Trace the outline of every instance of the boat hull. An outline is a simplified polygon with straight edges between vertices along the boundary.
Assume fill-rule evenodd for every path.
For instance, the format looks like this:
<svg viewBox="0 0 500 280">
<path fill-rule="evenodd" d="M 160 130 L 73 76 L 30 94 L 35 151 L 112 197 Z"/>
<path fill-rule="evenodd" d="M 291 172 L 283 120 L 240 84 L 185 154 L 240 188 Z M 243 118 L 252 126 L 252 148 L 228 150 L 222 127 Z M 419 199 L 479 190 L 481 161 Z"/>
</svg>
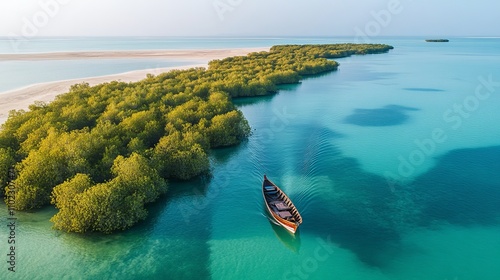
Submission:
<svg viewBox="0 0 500 280">
<path fill-rule="evenodd" d="M 267 212 L 268 212 L 275 222 L 293 234 L 296 232 L 299 226 L 302 222 L 302 218 L 296 208 L 286 194 L 276 185 L 272 182 L 264 175 L 264 179 L 262 189 L 263 196 Z M 279 211 L 282 206 L 284 211 Z M 281 217 L 280 214 L 284 215 L 286 217 Z"/>
</svg>

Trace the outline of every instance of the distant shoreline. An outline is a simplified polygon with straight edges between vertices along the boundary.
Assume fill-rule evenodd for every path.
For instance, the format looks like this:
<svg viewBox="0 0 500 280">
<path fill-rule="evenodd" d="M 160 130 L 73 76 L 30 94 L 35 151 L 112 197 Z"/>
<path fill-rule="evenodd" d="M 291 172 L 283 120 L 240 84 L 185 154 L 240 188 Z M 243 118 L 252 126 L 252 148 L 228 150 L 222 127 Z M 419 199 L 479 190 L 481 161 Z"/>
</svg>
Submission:
<svg viewBox="0 0 500 280">
<path fill-rule="evenodd" d="M 187 69 L 195 67 L 208 67 L 208 64 L 193 64 L 189 65 L 139 70 L 116 74 L 101 76 L 63 80 L 34 84 L 0 93 L 0 124 L 4 123 L 8 117 L 9 111 L 14 110 L 26 109 L 36 101 L 50 102 L 54 100 L 57 95 L 62 94 L 68 91 L 70 86 L 79 83 L 89 83 L 91 86 L 112 81 L 131 82 L 139 81 L 146 78 L 146 74 L 151 74 L 156 75 L 176 69 Z M 252 52 L 269 51 L 270 47 L 263 47 L 261 48 L 242 48 L 210 50 L 191 50 L 139 51 L 114 51 L 84 52 L 63 52 L 49 53 L 27 54 L 0 54 L 0 60 L 50 60 L 73 59 L 77 60 L 86 59 L 149 58 L 181 59 L 195 61 L 220 59 L 228 57 L 245 55 Z"/>
<path fill-rule="evenodd" d="M 144 59 L 150 58 L 159 59 L 163 58 L 168 59 L 198 59 L 203 58 L 218 59 L 232 56 L 245 55 L 251 52 L 268 51 L 271 47 L 256 47 L 254 48 L 242 48 L 220 49 L 198 49 L 176 50 L 140 50 L 96 51 L 47 52 L 43 53 L 26 53 L 0 54 L 0 61 L 11 61 L 54 60 L 69 60 L 92 59 L 132 59 L 139 58 Z"/>
</svg>

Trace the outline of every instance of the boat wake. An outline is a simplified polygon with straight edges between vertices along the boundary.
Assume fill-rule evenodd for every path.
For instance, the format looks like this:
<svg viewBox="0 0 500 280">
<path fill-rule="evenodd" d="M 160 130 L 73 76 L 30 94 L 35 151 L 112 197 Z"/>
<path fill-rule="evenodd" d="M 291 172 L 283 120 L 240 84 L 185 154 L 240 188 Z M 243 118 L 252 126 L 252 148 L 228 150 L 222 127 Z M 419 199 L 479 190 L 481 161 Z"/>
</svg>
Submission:
<svg viewBox="0 0 500 280">
<path fill-rule="evenodd" d="M 254 178 L 256 182 L 260 181 L 263 174 L 269 175 L 276 179 L 283 191 L 288 194 L 295 205 L 302 214 L 306 215 L 321 197 L 334 191 L 335 183 L 328 177 L 329 170 L 325 170 L 325 166 L 332 166 L 324 161 L 327 160 L 334 160 L 342 156 L 331 149 L 333 139 L 340 137 L 339 134 L 327 128 L 321 124 L 317 123 L 296 130 L 303 132 L 298 135 L 288 135 L 286 132 L 280 133 L 280 137 L 276 136 L 276 141 L 266 141 L 265 137 L 257 131 L 250 137 L 248 142 L 249 160 L 252 165 L 252 170 L 248 170 L 249 175 Z"/>
<path fill-rule="evenodd" d="M 280 226 L 279 223 L 278 223 L 271 218 L 267 215 L 263 213 L 260 214 L 269 220 L 269 221 L 275 225 Z M 265 211 L 264 209 L 263 211 Z"/>
</svg>

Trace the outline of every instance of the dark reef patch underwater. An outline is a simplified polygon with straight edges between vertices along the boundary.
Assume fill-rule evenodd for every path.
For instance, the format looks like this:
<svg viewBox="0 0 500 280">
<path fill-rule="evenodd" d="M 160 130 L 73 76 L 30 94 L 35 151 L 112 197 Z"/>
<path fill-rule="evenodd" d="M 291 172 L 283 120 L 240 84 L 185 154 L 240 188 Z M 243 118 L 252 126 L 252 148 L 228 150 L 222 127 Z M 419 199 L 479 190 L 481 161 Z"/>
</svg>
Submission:
<svg viewBox="0 0 500 280">
<path fill-rule="evenodd" d="M 327 176 L 332 183 L 329 190 L 324 190 L 322 195 L 315 197 L 315 203 L 307 204 L 307 210 L 302 213 L 304 220 L 303 230 L 312 231 L 319 236 L 329 236 L 331 241 L 352 252 L 364 263 L 371 267 L 385 268 L 389 266 L 408 250 L 402 242 L 402 237 L 414 230 L 423 229 L 434 230 L 436 225 L 453 225 L 463 227 L 482 225 L 487 226 L 498 225 L 500 217 L 500 146 L 484 148 L 454 150 L 438 158 L 435 166 L 427 172 L 416 178 L 412 183 L 398 186 L 392 191 L 385 178 L 363 170 L 357 160 L 347 157 L 343 157 L 341 151 L 333 144 L 322 141 L 308 153 L 315 176 Z M 304 138 L 316 138 L 314 131 L 304 131 Z M 325 133 L 316 128 L 320 134 Z"/>
<path fill-rule="evenodd" d="M 431 88 L 404 88 L 404 90 L 408 91 L 412 91 L 427 92 L 443 92 L 446 90 Z"/>
<path fill-rule="evenodd" d="M 406 107 L 397 105 L 388 105 L 384 107 L 376 109 L 356 109 L 353 114 L 346 117 L 344 121 L 345 123 L 350 124 L 361 126 L 387 126 L 400 125 L 405 123 L 410 117 L 405 113 L 408 111 L 417 111 L 417 108 Z"/>
</svg>

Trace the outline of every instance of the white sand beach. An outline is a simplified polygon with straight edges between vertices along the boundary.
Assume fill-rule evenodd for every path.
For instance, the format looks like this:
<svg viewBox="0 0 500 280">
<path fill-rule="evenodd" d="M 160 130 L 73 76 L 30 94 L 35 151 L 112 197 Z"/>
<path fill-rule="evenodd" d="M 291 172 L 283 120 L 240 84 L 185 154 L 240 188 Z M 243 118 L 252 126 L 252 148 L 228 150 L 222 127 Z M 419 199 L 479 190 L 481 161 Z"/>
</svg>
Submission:
<svg viewBox="0 0 500 280">
<path fill-rule="evenodd" d="M 58 95 L 67 92 L 70 86 L 79 83 L 87 82 L 91 85 L 114 81 L 133 82 L 141 80 L 145 78 L 147 74 L 153 74 L 155 75 L 175 69 L 188 69 L 194 67 L 207 67 L 207 64 L 194 64 L 192 65 L 173 67 L 140 70 L 117 74 L 95 77 L 66 80 L 36 84 L 0 93 L 0 124 L 4 123 L 8 116 L 9 111 L 14 110 L 25 109 L 36 101 L 50 102 Z M 160 51 L 156 50 L 148 51 L 143 50 L 139 51 L 120 51 L 76 52 L 41 53 L 29 54 L 0 54 L 0 60 L 36 60 L 101 59 L 132 58 L 144 58 L 177 59 L 200 61 L 209 61 L 215 59 L 221 59 L 227 57 L 245 55 L 252 52 L 268 51 L 269 47 L 259 48 L 221 49 L 211 50 L 170 50 Z"/>
</svg>

